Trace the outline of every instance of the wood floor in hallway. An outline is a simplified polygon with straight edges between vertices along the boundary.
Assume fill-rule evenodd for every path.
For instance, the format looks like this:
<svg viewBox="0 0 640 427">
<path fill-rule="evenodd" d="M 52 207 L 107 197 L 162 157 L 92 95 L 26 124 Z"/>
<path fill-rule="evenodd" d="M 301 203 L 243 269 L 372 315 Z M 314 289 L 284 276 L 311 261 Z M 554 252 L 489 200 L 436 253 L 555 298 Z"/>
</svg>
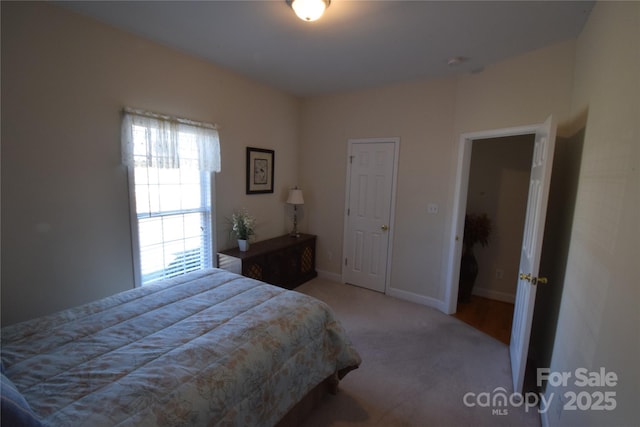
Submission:
<svg viewBox="0 0 640 427">
<path fill-rule="evenodd" d="M 508 345 L 510 341 L 511 330 L 514 308 L 514 304 L 509 303 L 472 295 L 470 303 L 458 303 L 457 311 L 453 316 L 464 322 L 485 333 Z"/>
</svg>

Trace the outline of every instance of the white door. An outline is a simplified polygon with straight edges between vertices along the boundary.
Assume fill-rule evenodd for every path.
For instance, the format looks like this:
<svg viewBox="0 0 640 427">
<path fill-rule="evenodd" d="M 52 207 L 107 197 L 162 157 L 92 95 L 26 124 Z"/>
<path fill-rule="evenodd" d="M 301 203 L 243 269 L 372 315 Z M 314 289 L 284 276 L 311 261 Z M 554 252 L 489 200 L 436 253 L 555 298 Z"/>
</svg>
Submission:
<svg viewBox="0 0 640 427">
<path fill-rule="evenodd" d="M 398 141 L 360 140 L 349 140 L 349 158 L 347 190 L 343 276 L 344 282 L 381 292 L 385 292 L 388 265 L 395 167 Z"/>
<path fill-rule="evenodd" d="M 546 282 L 546 279 L 538 278 L 541 249 L 543 237 L 549 188 L 555 143 L 555 126 L 550 116 L 540 127 L 536 129 L 526 216 L 524 230 L 518 281 L 510 345 L 510 354 L 514 392 L 522 392 L 524 377 L 529 345 L 532 320 L 536 294 L 536 286 L 538 282 Z"/>
</svg>

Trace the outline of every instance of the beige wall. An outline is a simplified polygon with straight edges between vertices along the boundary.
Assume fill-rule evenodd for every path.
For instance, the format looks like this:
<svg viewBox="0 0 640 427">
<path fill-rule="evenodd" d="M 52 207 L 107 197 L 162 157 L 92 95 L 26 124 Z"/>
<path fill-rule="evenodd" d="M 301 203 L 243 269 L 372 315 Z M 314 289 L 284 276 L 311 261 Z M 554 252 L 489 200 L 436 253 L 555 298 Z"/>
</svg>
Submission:
<svg viewBox="0 0 640 427">
<path fill-rule="evenodd" d="M 460 133 L 542 123 L 550 113 L 562 124 L 570 119 L 570 106 L 575 42 L 564 42 L 490 66 L 482 73 L 446 79 L 414 82 L 354 92 L 305 99 L 302 106 L 300 177 L 311 197 L 305 207 L 308 215 L 305 227 L 319 236 L 318 267 L 321 271 L 339 277 L 341 270 L 347 142 L 349 138 L 374 137 L 401 137 L 398 179 L 391 285 L 394 294 L 444 309 L 447 273 L 446 268 L 450 242 L 455 172 Z M 427 215 L 428 203 L 439 204 L 438 215 Z"/>
<path fill-rule="evenodd" d="M 473 141 L 466 212 L 478 214 L 486 213 L 491 221 L 492 227 L 488 245 L 483 248 L 479 243 L 473 248 L 479 265 L 479 270 L 473 292 L 474 294 L 503 301 L 514 302 L 515 298 L 523 232 L 526 212 L 533 147 L 534 134 Z M 502 270 L 502 277 L 497 277 L 496 270 Z"/>
<path fill-rule="evenodd" d="M 570 426 L 630 425 L 637 424 L 638 397 L 640 393 L 640 309 L 640 271 L 638 264 L 640 181 L 639 175 L 640 69 L 640 2 L 603 2 L 596 5 L 577 42 L 576 68 L 572 110 L 575 115 L 588 111 L 577 197 L 565 280 L 550 370 L 572 372 L 580 366 L 594 371 L 602 367 L 617 374 L 619 379 L 617 387 L 599 389 L 616 393 L 617 408 L 613 411 L 563 411 L 559 398 L 567 389 L 548 387 L 546 395 L 556 394 L 556 401 L 546 417 L 549 426 Z M 569 388 L 577 392 L 585 390 L 575 386 L 573 381 L 569 381 Z"/>
<path fill-rule="evenodd" d="M 393 246 L 394 260 L 391 273 L 391 282 L 408 291 L 427 296 L 440 296 L 442 279 L 440 267 L 444 234 L 444 214 L 427 216 L 427 203 L 443 204 L 447 197 L 447 188 L 442 185 L 442 177 L 448 174 L 448 163 L 441 160 L 451 157 L 451 135 L 455 81 L 447 79 L 392 86 L 366 91 L 307 99 L 303 105 L 300 174 L 310 201 L 306 204 L 308 230 L 319 235 L 317 262 L 319 270 L 340 275 L 342 262 L 342 243 L 345 196 L 347 142 L 349 138 L 384 137 L 400 137 L 400 148 L 396 206 L 395 239 Z"/>
<path fill-rule="evenodd" d="M 223 248 L 228 246 L 225 220 L 234 208 L 247 207 L 258 219 L 257 238 L 262 239 L 285 233 L 287 227 L 284 202 L 287 188 L 296 184 L 298 101 L 294 98 L 197 59 L 104 25 L 49 4 L 2 2 L 2 323 L 7 324 L 106 296 L 133 286 L 126 171 L 120 164 L 120 110 L 126 105 L 220 124 L 223 168 L 216 178 L 218 245 Z M 245 196 L 245 146 L 275 149 L 276 155 L 275 194 Z"/>
<path fill-rule="evenodd" d="M 455 125 L 454 134 L 455 138 L 461 133 L 528 125 L 541 123 L 552 113 L 559 127 L 558 133 L 562 135 L 565 122 L 570 119 L 570 103 L 575 51 L 575 41 L 567 41 L 518 56 L 487 67 L 482 73 L 460 75 L 457 86 Z"/>
</svg>

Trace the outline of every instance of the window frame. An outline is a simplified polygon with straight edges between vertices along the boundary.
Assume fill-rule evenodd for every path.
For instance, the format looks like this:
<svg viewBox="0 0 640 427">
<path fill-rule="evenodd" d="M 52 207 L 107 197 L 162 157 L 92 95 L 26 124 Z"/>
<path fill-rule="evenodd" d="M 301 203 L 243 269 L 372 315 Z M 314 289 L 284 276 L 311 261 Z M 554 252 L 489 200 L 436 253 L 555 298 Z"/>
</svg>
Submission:
<svg viewBox="0 0 640 427">
<path fill-rule="evenodd" d="M 131 236 L 133 265 L 134 287 L 141 287 L 156 282 L 157 280 L 144 284 L 142 280 L 142 272 L 139 229 L 139 219 L 137 209 L 135 173 L 135 165 L 126 165 L 127 173 L 129 200 L 129 207 Z M 209 210 L 209 223 L 210 265 L 217 268 L 217 243 L 216 234 L 217 236 L 215 213 L 214 209 L 216 205 L 215 196 L 215 173 L 207 171 L 200 171 L 200 177 L 201 186 L 205 179 L 209 181 L 209 195 L 210 199 Z M 187 209 L 179 211 L 173 211 L 171 214 L 175 215 L 176 212 L 188 213 L 203 210 L 192 210 Z M 156 217 L 162 217 L 167 215 L 153 215 Z"/>
</svg>

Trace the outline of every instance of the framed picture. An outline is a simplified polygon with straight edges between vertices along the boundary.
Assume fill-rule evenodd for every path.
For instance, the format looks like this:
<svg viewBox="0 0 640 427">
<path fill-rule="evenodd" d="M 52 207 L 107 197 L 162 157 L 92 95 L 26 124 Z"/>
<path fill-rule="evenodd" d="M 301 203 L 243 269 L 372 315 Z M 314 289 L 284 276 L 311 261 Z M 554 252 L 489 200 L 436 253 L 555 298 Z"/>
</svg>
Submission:
<svg viewBox="0 0 640 427">
<path fill-rule="evenodd" d="M 261 148 L 247 147 L 246 152 L 246 194 L 274 193 L 274 175 L 275 155 L 274 150 L 262 149 Z"/>
</svg>

